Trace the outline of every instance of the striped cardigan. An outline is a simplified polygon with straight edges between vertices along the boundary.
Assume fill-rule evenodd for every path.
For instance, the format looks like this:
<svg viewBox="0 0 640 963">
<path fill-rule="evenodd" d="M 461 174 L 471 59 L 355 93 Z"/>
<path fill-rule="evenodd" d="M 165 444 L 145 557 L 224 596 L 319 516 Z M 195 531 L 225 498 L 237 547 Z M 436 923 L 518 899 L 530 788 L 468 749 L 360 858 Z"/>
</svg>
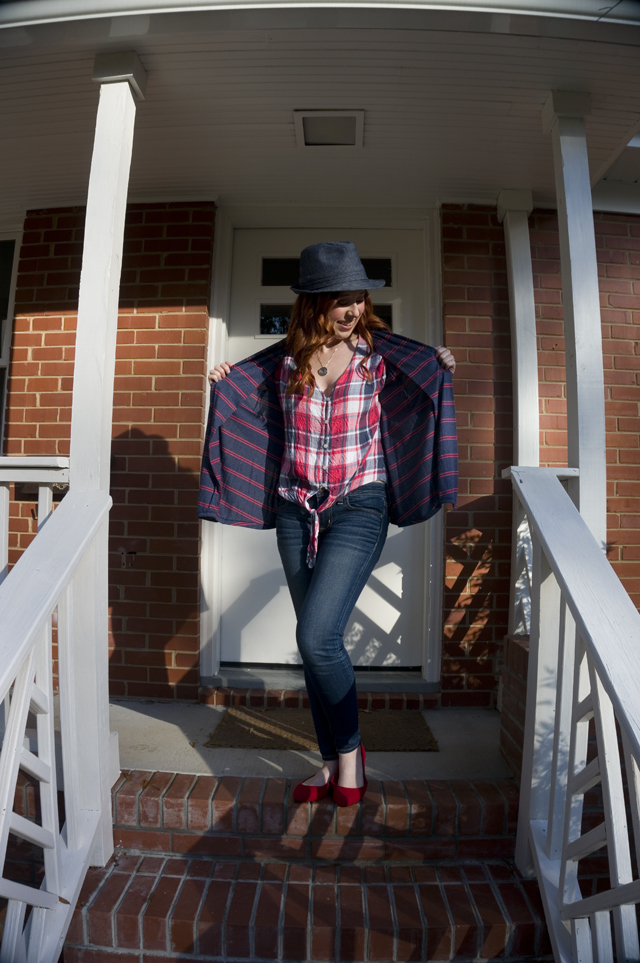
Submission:
<svg viewBox="0 0 640 963">
<path fill-rule="evenodd" d="M 275 528 L 278 499 L 277 489 L 284 444 L 283 418 L 275 384 L 275 373 L 286 352 L 284 340 L 233 366 L 228 376 L 212 386 L 200 482 L 198 517 L 222 523 L 259 529 Z M 444 502 L 455 503 L 457 494 L 457 450 L 456 423 L 451 374 L 441 367 L 432 348 L 393 333 L 372 331 L 375 348 L 385 360 L 386 382 L 380 395 L 381 415 L 381 437 L 388 478 L 390 521 L 404 527 L 427 519 L 437 512 Z"/>
</svg>

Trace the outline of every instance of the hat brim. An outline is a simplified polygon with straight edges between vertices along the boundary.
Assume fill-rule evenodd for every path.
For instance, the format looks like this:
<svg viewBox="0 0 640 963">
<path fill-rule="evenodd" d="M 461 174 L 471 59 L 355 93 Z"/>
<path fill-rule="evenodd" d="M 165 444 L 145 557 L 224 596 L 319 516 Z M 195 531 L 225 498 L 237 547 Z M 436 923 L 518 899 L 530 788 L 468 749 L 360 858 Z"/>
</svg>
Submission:
<svg viewBox="0 0 640 963">
<path fill-rule="evenodd" d="M 386 281 L 382 279 L 375 280 L 363 277 L 357 278 L 337 278 L 329 284 L 321 282 L 314 286 L 313 284 L 291 286 L 291 290 L 296 294 L 311 293 L 323 293 L 347 291 L 368 290 L 374 290 L 382 288 L 386 285 Z"/>
</svg>

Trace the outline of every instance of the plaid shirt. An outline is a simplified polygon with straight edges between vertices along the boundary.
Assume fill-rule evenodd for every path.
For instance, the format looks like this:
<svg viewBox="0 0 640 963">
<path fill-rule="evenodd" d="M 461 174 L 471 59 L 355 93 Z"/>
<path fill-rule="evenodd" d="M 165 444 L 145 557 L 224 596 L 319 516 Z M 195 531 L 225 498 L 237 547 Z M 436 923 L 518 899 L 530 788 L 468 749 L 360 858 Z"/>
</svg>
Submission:
<svg viewBox="0 0 640 963">
<path fill-rule="evenodd" d="M 276 386 L 284 418 L 285 444 L 277 493 L 286 500 L 303 505 L 310 512 L 311 534 L 307 556 L 308 567 L 314 567 L 318 547 L 319 513 L 328 509 L 343 495 L 367 483 L 386 480 L 386 471 L 380 435 L 380 408 L 379 395 L 385 383 L 385 367 L 383 358 L 374 352 L 365 364 L 373 379 L 368 381 L 359 364 L 366 357 L 367 343 L 361 338 L 349 365 L 336 382 L 329 398 L 318 387 L 310 394 L 289 394 L 286 390 L 290 374 L 295 367 L 294 358 L 286 356 L 276 372 Z M 328 494 L 317 510 L 309 501 L 321 491 Z"/>
</svg>

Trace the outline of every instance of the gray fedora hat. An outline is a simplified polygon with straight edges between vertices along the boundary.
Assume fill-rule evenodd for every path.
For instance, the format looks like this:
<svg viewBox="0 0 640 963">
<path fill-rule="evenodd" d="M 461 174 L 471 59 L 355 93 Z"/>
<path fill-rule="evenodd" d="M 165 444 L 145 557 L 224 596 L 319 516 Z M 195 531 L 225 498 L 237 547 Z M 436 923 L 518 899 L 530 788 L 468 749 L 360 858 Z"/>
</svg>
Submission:
<svg viewBox="0 0 640 963">
<path fill-rule="evenodd" d="M 299 280 L 297 285 L 290 287 L 295 294 L 349 291 L 365 289 L 378 289 L 385 285 L 385 280 L 376 280 L 368 278 L 355 246 L 352 242 L 322 242 L 311 245 L 303 249 L 300 256 Z"/>
</svg>

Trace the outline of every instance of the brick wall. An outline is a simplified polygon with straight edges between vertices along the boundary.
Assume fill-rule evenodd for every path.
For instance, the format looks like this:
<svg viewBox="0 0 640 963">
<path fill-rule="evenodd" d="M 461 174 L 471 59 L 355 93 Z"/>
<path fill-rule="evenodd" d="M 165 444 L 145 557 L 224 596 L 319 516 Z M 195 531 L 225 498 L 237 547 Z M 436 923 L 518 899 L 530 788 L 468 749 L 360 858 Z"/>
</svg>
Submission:
<svg viewBox="0 0 640 963">
<path fill-rule="evenodd" d="M 127 215 L 117 345 L 112 458 L 112 510 L 110 522 L 111 686 L 115 695 L 190 698 L 197 697 L 199 529 L 195 511 L 204 419 L 208 301 L 213 234 L 214 205 L 209 203 L 130 205 Z M 5 454 L 68 455 L 77 300 L 84 219 L 82 208 L 31 212 L 27 215 L 19 268 L 5 441 Z M 33 502 L 12 501 L 11 561 L 12 565 L 36 533 Z"/>
<path fill-rule="evenodd" d="M 602 319 L 607 443 L 608 557 L 636 605 L 640 607 L 640 481 L 639 477 L 640 451 L 640 216 L 595 213 L 595 223 Z M 539 349 L 539 373 L 541 412 L 541 465 L 566 464 L 566 405 L 562 300 L 559 245 L 555 213 L 534 210 L 530 220 Z"/>
<path fill-rule="evenodd" d="M 503 637 L 507 629 L 511 532 L 511 483 L 500 478 L 501 470 L 512 462 L 512 414 L 509 312 L 504 233 L 493 208 L 470 205 L 443 205 L 442 218 L 444 322 L 446 344 L 457 357 L 455 384 L 460 463 L 459 507 L 448 514 L 446 528 L 446 573 L 442 686 L 442 706 L 482 706 L 494 704 L 496 684 L 496 660 L 500 658 Z"/>
</svg>

